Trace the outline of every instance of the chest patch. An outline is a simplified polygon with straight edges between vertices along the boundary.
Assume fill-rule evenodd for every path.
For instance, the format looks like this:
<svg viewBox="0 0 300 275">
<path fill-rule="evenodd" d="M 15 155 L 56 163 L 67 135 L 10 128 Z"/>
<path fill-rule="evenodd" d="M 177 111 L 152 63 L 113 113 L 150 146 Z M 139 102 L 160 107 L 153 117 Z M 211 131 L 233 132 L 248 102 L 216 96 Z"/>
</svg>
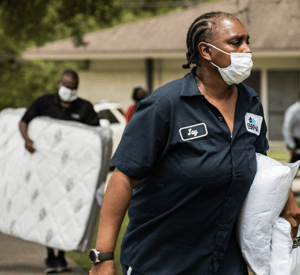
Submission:
<svg viewBox="0 0 300 275">
<path fill-rule="evenodd" d="M 73 119 L 79 119 L 80 117 L 80 115 L 75 113 L 72 113 L 71 116 Z"/>
<path fill-rule="evenodd" d="M 245 118 L 245 125 L 248 132 L 255 134 L 259 136 L 260 135 L 262 120 L 263 122 L 263 117 L 261 116 L 250 113 L 246 113 Z"/>
<path fill-rule="evenodd" d="M 197 124 L 180 128 L 179 130 L 180 136 L 183 141 L 186 141 L 195 139 L 203 137 L 207 135 L 208 133 L 207 128 L 205 123 L 199 123 L 201 124 Z"/>
</svg>

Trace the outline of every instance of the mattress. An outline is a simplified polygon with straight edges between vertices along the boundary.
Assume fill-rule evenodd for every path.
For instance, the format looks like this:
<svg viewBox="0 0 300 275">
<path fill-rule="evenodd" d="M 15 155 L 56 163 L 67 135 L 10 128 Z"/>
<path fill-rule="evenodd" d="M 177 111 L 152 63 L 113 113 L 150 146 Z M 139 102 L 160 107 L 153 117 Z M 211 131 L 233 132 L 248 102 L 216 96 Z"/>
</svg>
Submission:
<svg viewBox="0 0 300 275">
<path fill-rule="evenodd" d="M 34 142 L 36 152 L 32 154 L 25 149 L 25 143 L 19 131 L 19 122 L 26 109 L 6 109 L 0 112 L 0 232 L 60 250 L 84 252 L 89 249 L 100 208 L 106 178 L 109 168 L 112 144 L 112 131 L 108 128 L 94 127 L 75 122 L 58 120 L 45 117 L 37 117 L 29 123 L 28 132 L 29 136 Z"/>
</svg>

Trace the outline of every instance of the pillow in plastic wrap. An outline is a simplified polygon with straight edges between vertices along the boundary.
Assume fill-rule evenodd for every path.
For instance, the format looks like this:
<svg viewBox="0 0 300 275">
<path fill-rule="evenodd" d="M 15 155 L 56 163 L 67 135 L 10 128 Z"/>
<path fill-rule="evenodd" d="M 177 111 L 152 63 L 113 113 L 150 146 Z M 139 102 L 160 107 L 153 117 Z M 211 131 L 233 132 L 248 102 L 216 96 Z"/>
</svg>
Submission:
<svg viewBox="0 0 300 275">
<path fill-rule="evenodd" d="M 270 269 L 270 275 L 300 275 L 300 241 L 299 232 L 298 230 L 297 239 L 293 242 L 291 235 L 291 226 L 289 222 L 283 218 L 279 217 L 274 224 L 272 234 L 271 252 Z"/>
<path fill-rule="evenodd" d="M 297 172 L 299 165 L 299 161 L 292 164 L 283 164 L 271 158 L 256 152 L 257 168 L 257 172 L 245 201 L 239 215 L 237 226 L 237 239 L 244 258 L 247 263 L 256 275 L 269 275 L 269 267 L 272 232 L 273 225 L 282 211 L 286 203 L 292 184 L 294 178 Z"/>
</svg>

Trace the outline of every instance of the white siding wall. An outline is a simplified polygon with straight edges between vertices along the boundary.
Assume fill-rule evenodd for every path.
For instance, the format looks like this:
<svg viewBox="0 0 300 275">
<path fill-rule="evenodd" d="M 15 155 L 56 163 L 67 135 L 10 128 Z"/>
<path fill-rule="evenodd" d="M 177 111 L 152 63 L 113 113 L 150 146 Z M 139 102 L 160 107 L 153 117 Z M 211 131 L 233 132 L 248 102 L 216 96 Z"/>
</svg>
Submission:
<svg viewBox="0 0 300 275">
<path fill-rule="evenodd" d="M 79 86 L 78 95 L 83 98 L 87 99 L 94 103 L 98 102 L 105 99 L 113 102 L 117 102 L 121 104 L 124 110 L 125 110 L 128 105 L 132 103 L 131 96 L 133 88 L 136 84 L 146 86 L 146 75 L 145 71 L 144 60 L 100 60 L 98 61 L 91 61 L 90 67 L 90 71 L 79 72 L 80 81 Z"/>
<path fill-rule="evenodd" d="M 146 77 L 145 60 L 141 59 L 116 59 L 114 60 L 99 60 L 91 61 L 90 70 L 86 72 L 79 72 L 80 79 L 79 92 L 79 96 L 87 99 L 93 102 L 97 102 L 104 99 L 114 102 L 120 103 L 124 109 L 131 103 L 131 95 L 133 87 L 138 84 L 146 87 L 147 83 Z M 154 59 L 154 73 L 153 77 L 154 81 L 153 88 L 155 89 L 173 80 L 183 77 L 189 70 L 182 69 L 182 64 L 186 63 L 185 57 L 174 59 Z M 273 70 L 300 69 L 300 58 L 259 58 L 254 56 L 253 60 L 254 64 L 254 69 L 259 70 L 263 73 L 271 69 Z M 266 112 L 268 109 L 268 89 L 266 80 L 261 82 L 261 96 Z M 266 120 L 268 120 L 268 114 L 266 114 Z"/>
</svg>

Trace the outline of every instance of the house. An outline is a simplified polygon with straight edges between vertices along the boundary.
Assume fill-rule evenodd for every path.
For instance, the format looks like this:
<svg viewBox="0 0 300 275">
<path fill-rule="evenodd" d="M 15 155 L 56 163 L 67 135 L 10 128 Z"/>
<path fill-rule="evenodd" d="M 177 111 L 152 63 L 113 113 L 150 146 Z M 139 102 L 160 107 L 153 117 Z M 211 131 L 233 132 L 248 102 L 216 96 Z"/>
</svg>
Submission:
<svg viewBox="0 0 300 275">
<path fill-rule="evenodd" d="M 260 96 L 265 112 L 265 117 L 268 127 L 269 139 L 274 141 L 283 140 L 281 131 L 285 109 L 298 99 L 298 95 L 300 88 L 300 2 L 296 0 L 228 0 L 200 4 L 188 9 L 183 9 L 170 14 L 155 17 L 88 34 L 84 38 L 87 43 L 84 47 L 74 47 L 72 40 L 68 39 L 50 43 L 38 48 L 32 48 L 25 51 L 23 57 L 29 60 L 35 59 L 50 60 L 89 60 L 89 70 L 80 72 L 80 80 L 79 95 L 94 102 L 104 99 L 121 103 L 124 108 L 131 103 L 131 93 L 134 85 L 139 84 L 146 86 L 150 92 L 162 85 L 170 81 L 185 75 L 189 70 L 182 69 L 182 64 L 186 63 L 186 35 L 189 27 L 195 18 L 206 12 L 217 11 L 223 11 L 231 13 L 236 16 L 242 21 L 251 37 L 250 41 L 253 54 L 254 67 L 251 76 L 244 82 L 254 88 Z"/>
</svg>

